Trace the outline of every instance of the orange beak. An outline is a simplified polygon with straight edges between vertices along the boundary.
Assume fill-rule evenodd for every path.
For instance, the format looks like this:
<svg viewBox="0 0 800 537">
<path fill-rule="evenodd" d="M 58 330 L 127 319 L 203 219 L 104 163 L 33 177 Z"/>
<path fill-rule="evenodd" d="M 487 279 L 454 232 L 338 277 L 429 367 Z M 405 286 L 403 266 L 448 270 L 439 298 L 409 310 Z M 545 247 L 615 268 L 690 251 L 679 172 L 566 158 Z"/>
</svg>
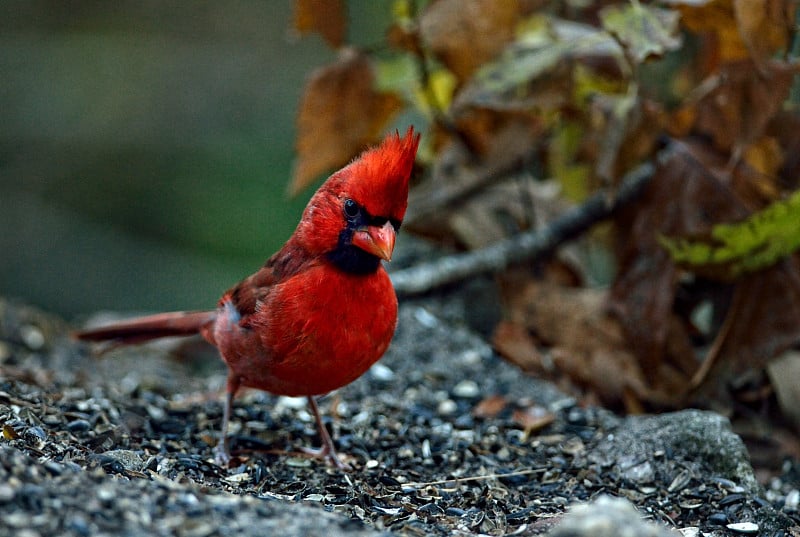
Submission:
<svg viewBox="0 0 800 537">
<path fill-rule="evenodd" d="M 390 262 L 396 239 L 396 233 L 391 223 L 388 221 L 382 226 L 365 226 L 355 231 L 352 237 L 352 244 L 363 250 L 376 256 Z"/>
</svg>

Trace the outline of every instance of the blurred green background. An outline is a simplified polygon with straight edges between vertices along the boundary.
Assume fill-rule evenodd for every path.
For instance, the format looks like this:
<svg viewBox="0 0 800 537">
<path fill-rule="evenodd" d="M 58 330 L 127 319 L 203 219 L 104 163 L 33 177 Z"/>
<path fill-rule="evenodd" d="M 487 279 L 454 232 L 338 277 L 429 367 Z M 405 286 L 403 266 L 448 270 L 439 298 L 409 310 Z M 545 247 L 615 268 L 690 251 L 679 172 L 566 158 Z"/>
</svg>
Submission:
<svg viewBox="0 0 800 537">
<path fill-rule="evenodd" d="M 284 192 L 292 167 L 297 105 L 304 80 L 311 70 L 332 60 L 335 55 L 317 35 L 299 38 L 291 32 L 292 4 L 287 0 L 193 1 L 1 1 L 0 13 L 0 295 L 20 298 L 67 316 L 99 310 L 157 310 L 210 308 L 225 289 L 258 268 L 291 234 L 310 192 L 291 201 Z M 380 44 L 388 21 L 390 1 L 350 1 L 348 39 L 355 44 Z"/>
</svg>

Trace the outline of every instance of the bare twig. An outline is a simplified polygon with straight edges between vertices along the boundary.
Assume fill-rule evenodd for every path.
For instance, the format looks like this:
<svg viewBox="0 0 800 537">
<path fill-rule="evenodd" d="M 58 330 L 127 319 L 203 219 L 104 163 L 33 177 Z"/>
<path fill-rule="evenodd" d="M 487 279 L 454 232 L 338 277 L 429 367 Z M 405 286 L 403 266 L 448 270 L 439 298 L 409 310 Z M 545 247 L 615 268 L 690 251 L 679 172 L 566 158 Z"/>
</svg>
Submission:
<svg viewBox="0 0 800 537">
<path fill-rule="evenodd" d="M 438 287 L 478 275 L 502 271 L 511 264 L 537 257 L 552 251 L 561 244 L 579 235 L 598 222 L 607 218 L 616 210 L 636 198 L 655 173 L 655 165 L 648 161 L 626 174 L 614 198 L 604 191 L 595 194 L 583 203 L 554 220 L 545 228 L 520 234 L 482 249 L 442 257 L 433 261 L 395 272 L 391 276 L 398 296 L 408 296 L 427 292 Z"/>
</svg>

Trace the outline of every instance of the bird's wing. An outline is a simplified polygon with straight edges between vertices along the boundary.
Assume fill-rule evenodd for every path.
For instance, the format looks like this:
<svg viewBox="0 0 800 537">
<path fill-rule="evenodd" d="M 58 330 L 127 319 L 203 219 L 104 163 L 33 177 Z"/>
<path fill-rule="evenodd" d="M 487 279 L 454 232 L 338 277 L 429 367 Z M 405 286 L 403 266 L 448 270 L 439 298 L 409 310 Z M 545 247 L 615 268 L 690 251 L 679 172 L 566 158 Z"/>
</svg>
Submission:
<svg viewBox="0 0 800 537">
<path fill-rule="evenodd" d="M 234 306 L 241 317 L 240 326 L 247 327 L 250 323 L 250 318 L 258 309 L 260 303 L 264 301 L 275 285 L 303 272 L 316 263 L 315 258 L 295 245 L 290 241 L 280 250 L 270 257 L 261 269 L 242 281 L 225 293 L 220 301 L 220 305 L 228 301 Z"/>
</svg>

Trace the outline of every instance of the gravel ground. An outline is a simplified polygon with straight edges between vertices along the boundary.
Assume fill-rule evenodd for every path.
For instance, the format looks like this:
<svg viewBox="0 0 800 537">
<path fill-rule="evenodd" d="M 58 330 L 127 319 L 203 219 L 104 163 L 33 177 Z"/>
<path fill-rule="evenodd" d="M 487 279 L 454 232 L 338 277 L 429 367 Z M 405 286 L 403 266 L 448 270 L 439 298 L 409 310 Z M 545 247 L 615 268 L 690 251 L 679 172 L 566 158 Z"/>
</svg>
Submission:
<svg viewBox="0 0 800 537">
<path fill-rule="evenodd" d="M 173 357 L 161 345 L 113 350 L 99 360 L 65 338 L 67 325 L 31 308 L 0 300 L 0 415 L 4 439 L 0 446 L 0 534 L 27 537 L 51 535 L 265 535 L 414 535 L 602 535 L 619 513 L 628 529 L 640 518 L 656 522 L 636 534 L 661 535 L 672 527 L 686 536 L 759 535 L 785 537 L 800 535 L 800 466 L 787 460 L 783 474 L 763 489 L 755 480 L 745 447 L 724 418 L 710 412 L 688 411 L 651 417 L 621 418 L 599 408 L 585 408 L 549 384 L 523 375 L 493 354 L 488 344 L 465 327 L 459 300 L 405 301 L 395 342 L 383 360 L 361 379 L 320 402 L 337 444 L 356 470 L 345 474 L 299 453 L 302 447 L 317 444 L 313 420 L 302 401 L 247 390 L 237 401 L 232 425 L 234 460 L 229 469 L 214 465 L 212 451 L 220 425 L 224 368 L 211 349 L 195 341 L 175 347 Z M 572 503 L 595 502 L 564 517 Z M 607 496 L 623 498 L 639 512 L 615 502 Z"/>
</svg>

